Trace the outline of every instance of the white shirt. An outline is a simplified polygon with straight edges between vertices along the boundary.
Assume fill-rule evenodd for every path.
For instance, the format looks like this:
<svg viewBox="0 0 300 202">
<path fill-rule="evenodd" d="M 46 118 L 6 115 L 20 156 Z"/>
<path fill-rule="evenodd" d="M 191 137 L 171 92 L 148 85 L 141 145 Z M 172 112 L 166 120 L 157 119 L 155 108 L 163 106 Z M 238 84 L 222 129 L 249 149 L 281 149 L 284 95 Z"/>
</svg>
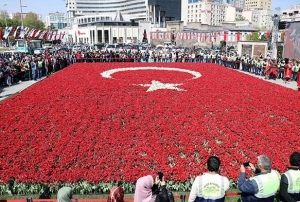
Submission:
<svg viewBox="0 0 300 202">
<path fill-rule="evenodd" d="M 226 192 L 229 188 L 229 181 L 227 177 L 222 176 L 218 174 L 215 174 L 205 173 L 201 176 L 202 178 L 202 183 L 205 184 L 210 183 L 214 183 L 218 184 L 220 183 L 220 179 L 223 178 L 224 182 L 224 191 Z M 194 182 L 193 183 L 192 188 L 190 193 L 188 202 L 194 202 L 196 198 L 200 192 L 200 176 L 197 176 Z"/>
</svg>

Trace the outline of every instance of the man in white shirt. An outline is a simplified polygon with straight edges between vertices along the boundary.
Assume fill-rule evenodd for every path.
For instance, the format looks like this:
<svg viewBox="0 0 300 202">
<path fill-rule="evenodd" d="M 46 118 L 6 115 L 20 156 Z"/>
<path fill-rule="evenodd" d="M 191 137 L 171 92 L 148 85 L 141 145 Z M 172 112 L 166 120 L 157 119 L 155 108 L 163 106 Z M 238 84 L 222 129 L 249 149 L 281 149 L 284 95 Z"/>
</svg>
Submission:
<svg viewBox="0 0 300 202">
<path fill-rule="evenodd" d="M 226 192 L 229 188 L 229 179 L 219 174 L 219 170 L 221 162 L 219 158 L 215 156 L 211 156 L 207 161 L 207 164 L 208 172 L 207 172 L 200 176 L 197 176 L 192 186 L 192 189 L 189 196 L 189 202 L 223 202 L 225 201 L 225 194 Z"/>
</svg>

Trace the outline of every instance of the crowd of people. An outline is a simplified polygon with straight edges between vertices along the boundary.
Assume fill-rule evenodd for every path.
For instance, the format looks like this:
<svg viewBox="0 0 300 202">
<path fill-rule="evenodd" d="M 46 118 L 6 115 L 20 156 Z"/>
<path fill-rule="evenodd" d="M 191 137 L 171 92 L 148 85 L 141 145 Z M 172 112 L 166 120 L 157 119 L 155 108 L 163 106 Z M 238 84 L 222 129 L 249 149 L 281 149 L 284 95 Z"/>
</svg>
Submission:
<svg viewBox="0 0 300 202">
<path fill-rule="evenodd" d="M 270 79 L 281 79 L 287 82 L 298 81 L 300 71 L 300 64 L 297 60 L 281 59 L 272 59 L 268 57 L 264 58 L 262 55 L 258 57 L 251 57 L 246 54 L 239 56 L 236 52 L 230 51 L 225 52 L 215 51 L 210 51 L 198 49 L 188 49 L 184 50 L 172 49 L 160 49 L 150 48 L 142 52 L 138 50 L 106 51 L 97 51 L 93 50 L 85 51 L 63 51 L 51 53 L 47 49 L 43 55 L 30 55 L 22 53 L 10 54 L 5 55 L 0 53 L 0 86 L 10 86 L 14 83 L 21 82 L 25 80 L 37 80 L 49 75 L 74 63 L 82 62 L 86 63 L 95 62 L 177 62 L 215 63 L 230 68 L 247 72 Z M 297 86 L 300 88 L 300 82 Z"/>
<path fill-rule="evenodd" d="M 295 152 L 290 155 L 290 166 L 288 167 L 286 172 L 281 175 L 275 170 L 272 169 L 272 160 L 266 155 L 261 155 L 257 157 L 257 162 L 256 166 L 250 162 L 243 163 L 240 167 L 240 174 L 238 180 L 238 188 L 241 192 L 241 202 L 274 202 L 276 195 L 279 189 L 279 195 L 280 201 L 287 202 L 300 202 L 300 152 Z M 226 193 L 229 188 L 229 182 L 228 178 L 220 174 L 221 160 L 216 156 L 210 156 L 207 161 L 207 171 L 201 175 L 197 176 L 193 182 L 189 196 L 188 202 L 224 202 Z M 163 175 L 158 174 L 154 179 L 151 175 L 143 176 L 137 180 L 134 196 L 134 202 L 174 202 L 174 196 L 166 189 L 166 182 Z M 124 189 L 121 187 L 113 187 L 109 192 L 107 202 L 124 202 Z M 71 202 L 72 194 L 71 188 L 67 187 L 63 187 L 58 192 L 58 202 Z M 246 179 L 246 169 L 248 169 L 252 172 L 252 176 L 248 179 Z"/>
</svg>

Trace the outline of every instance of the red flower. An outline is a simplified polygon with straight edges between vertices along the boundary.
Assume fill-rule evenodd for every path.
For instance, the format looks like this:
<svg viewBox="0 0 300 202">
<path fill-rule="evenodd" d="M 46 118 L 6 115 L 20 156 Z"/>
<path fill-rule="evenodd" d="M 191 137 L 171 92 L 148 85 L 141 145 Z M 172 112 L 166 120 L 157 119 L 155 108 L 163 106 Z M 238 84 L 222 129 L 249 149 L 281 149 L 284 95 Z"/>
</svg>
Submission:
<svg viewBox="0 0 300 202">
<path fill-rule="evenodd" d="M 100 73 L 117 68 L 135 68 L 146 64 L 136 63 L 117 63 L 95 64 L 74 64 L 73 65 L 11 98 L 0 103 L 1 112 L 0 179 L 6 182 L 12 177 L 21 182 L 75 182 L 79 180 L 85 180 L 89 182 L 109 181 L 128 181 L 133 182 L 141 176 L 149 174 L 156 175 L 158 171 L 164 172 L 168 180 L 185 181 L 200 174 L 206 170 L 206 160 L 211 155 L 218 155 L 222 162 L 222 173 L 235 180 L 241 163 L 248 161 L 256 163 L 256 157 L 261 154 L 267 154 L 272 158 L 274 168 L 282 172 L 287 168 L 289 154 L 300 149 L 298 142 L 299 120 L 299 95 L 295 92 L 214 64 L 178 63 L 150 63 L 145 65 L 152 68 L 140 70 L 121 71 L 111 74 L 113 78 L 103 78 Z M 188 71 L 199 72 L 203 76 L 199 77 Z M 171 71 L 167 68 L 178 68 L 184 71 Z M 163 68 L 154 70 L 156 66 Z"/>
</svg>

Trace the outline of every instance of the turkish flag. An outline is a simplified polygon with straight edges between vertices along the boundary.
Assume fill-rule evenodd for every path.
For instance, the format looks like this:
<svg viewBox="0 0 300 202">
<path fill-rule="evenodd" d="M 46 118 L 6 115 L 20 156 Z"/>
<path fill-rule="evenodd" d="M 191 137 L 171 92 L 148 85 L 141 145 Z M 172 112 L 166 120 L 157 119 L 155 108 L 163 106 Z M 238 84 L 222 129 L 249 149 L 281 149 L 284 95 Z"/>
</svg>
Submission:
<svg viewBox="0 0 300 202">
<path fill-rule="evenodd" d="M 282 153 L 282 148 L 288 148 L 287 155 L 294 151 L 299 151 L 299 132 L 299 124 L 291 124 L 299 122 L 299 95 L 294 91 L 278 85 L 211 63 L 112 63 L 77 63 L 36 84 L 12 97 L 0 102 L 1 138 L 0 152 L 1 160 L 0 179 L 7 183 L 13 175 L 17 182 L 41 183 L 46 182 L 78 182 L 83 180 L 91 183 L 108 182 L 134 182 L 142 176 L 150 175 L 156 176 L 158 170 L 163 171 L 167 180 L 175 182 L 184 182 L 207 171 L 206 162 L 210 156 L 217 155 L 222 161 L 222 174 L 230 179 L 236 178 L 236 171 L 243 162 L 257 158 L 257 154 L 262 152 L 269 156 Z M 285 172 L 286 158 L 272 157 L 272 167 L 280 172 Z M 284 112 L 291 109 L 291 100 L 295 109 L 292 114 Z M 267 108 L 264 100 L 270 100 Z M 41 92 L 46 92 L 41 96 L 35 96 Z M 275 93 L 283 96 L 274 96 Z"/>
</svg>

